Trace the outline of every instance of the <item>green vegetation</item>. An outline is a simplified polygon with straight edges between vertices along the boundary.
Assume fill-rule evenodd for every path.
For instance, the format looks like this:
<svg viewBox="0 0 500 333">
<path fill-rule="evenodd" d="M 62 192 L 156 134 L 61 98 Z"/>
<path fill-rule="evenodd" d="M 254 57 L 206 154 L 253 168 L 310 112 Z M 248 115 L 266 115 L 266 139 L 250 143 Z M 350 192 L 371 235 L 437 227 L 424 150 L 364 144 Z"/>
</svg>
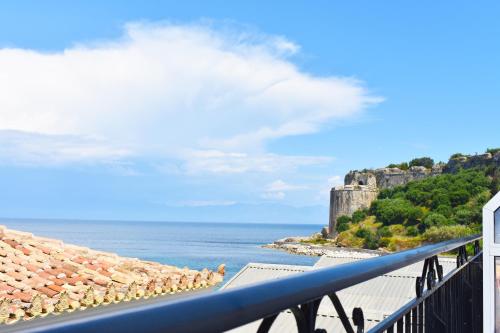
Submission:
<svg viewBox="0 0 500 333">
<path fill-rule="evenodd" d="M 342 246 L 373 249 L 384 248 L 391 251 L 400 250 L 418 246 L 424 243 L 433 243 L 481 232 L 482 214 L 482 206 L 496 193 L 500 190 L 500 168 L 496 166 L 490 166 L 471 169 L 460 169 L 454 174 L 449 173 L 410 182 L 406 185 L 380 191 L 377 200 L 373 201 L 369 209 L 356 211 L 352 217 L 343 216 L 338 219 L 337 231 L 339 232 L 337 243 Z M 434 161 L 427 157 L 413 159 L 408 165 L 432 168 Z M 492 154 L 499 152 L 500 148 L 487 150 Z M 457 153 L 450 158 L 458 158 L 465 155 Z M 389 167 L 400 167 L 394 164 Z"/>
<path fill-rule="evenodd" d="M 457 159 L 463 157 L 465 157 L 465 155 L 461 153 L 456 153 L 452 155 L 451 155 L 450 159 Z"/>
<path fill-rule="evenodd" d="M 409 168 L 409 166 L 407 162 L 401 162 L 403 163 L 395 164 L 390 164 L 386 167 L 391 168 L 398 168 L 402 170 L 408 170 Z"/>
<path fill-rule="evenodd" d="M 417 166 L 421 166 L 429 169 L 433 167 L 434 163 L 434 161 L 432 158 L 428 157 L 422 157 L 420 158 L 416 158 L 410 161 L 409 165 L 410 167 Z"/>
<path fill-rule="evenodd" d="M 389 168 L 398 168 L 402 170 L 407 170 L 411 167 L 416 166 L 421 166 L 429 169 L 433 167 L 434 165 L 434 161 L 432 158 L 428 157 L 419 157 L 421 158 L 416 158 L 412 160 L 408 163 L 409 162 L 404 162 L 397 164 L 392 163 L 387 166 Z M 457 155 L 459 154 L 454 154 Z"/>
<path fill-rule="evenodd" d="M 486 152 L 489 153 L 491 153 L 493 155 L 499 152 L 500 152 L 500 148 L 488 148 Z"/>
<path fill-rule="evenodd" d="M 315 234 L 317 235 L 313 235 L 311 238 L 304 240 L 302 240 L 301 243 L 309 244 L 314 245 L 334 245 L 332 240 L 323 238 L 320 234 Z"/>
</svg>

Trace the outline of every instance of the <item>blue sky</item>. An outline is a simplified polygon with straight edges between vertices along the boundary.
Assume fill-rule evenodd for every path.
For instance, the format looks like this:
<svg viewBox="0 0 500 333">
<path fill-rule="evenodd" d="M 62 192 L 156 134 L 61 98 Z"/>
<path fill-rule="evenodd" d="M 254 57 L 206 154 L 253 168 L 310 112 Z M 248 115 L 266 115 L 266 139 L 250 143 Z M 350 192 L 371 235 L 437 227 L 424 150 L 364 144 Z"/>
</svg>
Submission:
<svg viewBox="0 0 500 333">
<path fill-rule="evenodd" d="M 475 153 L 499 145 L 500 66 L 498 60 L 500 27 L 498 2 L 436 1 L 405 2 L 395 1 L 271 1 L 127 1 L 71 1 L 11 1 L 0 4 L 0 185 L 0 216 L 9 217 L 307 223 L 327 224 L 328 187 L 339 183 L 349 169 L 382 166 L 424 155 L 442 161 L 455 152 Z"/>
</svg>

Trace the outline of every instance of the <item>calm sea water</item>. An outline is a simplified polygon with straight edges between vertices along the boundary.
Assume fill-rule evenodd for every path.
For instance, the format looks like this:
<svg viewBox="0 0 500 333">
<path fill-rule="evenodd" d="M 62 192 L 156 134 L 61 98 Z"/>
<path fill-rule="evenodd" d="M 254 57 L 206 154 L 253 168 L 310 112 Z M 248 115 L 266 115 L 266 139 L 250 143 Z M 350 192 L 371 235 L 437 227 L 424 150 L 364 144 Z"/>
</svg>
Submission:
<svg viewBox="0 0 500 333">
<path fill-rule="evenodd" d="M 134 257 L 182 267 L 187 266 L 194 269 L 201 269 L 205 267 L 215 270 L 219 264 L 226 263 L 226 281 L 249 262 L 312 265 L 318 258 L 312 257 L 293 255 L 280 251 L 261 248 L 262 245 L 287 236 L 305 236 L 319 231 L 322 227 L 317 225 L 255 224 L 221 223 L 161 222 L 99 221 L 67 220 L 23 220 L 1 219 L 0 223 L 12 229 L 31 232 L 37 235 L 60 239 L 67 243 L 85 246 L 95 249 L 113 252 L 123 256 Z"/>
</svg>

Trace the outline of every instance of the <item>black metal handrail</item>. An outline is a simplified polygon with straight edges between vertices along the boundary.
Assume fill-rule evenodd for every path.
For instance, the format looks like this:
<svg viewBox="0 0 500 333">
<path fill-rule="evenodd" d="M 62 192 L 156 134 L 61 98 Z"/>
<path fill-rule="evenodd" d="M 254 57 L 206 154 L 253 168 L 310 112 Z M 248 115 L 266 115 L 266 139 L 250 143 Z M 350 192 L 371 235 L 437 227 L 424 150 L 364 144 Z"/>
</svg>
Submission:
<svg viewBox="0 0 500 333">
<path fill-rule="evenodd" d="M 395 324 L 401 323 L 400 327 L 405 320 L 407 325 L 411 323 L 415 326 L 421 325 L 421 317 L 423 314 L 419 312 L 418 308 L 421 307 L 424 302 L 436 294 L 440 288 L 444 286 L 461 273 L 461 267 L 457 267 L 457 269 L 451 271 L 440 281 L 432 288 L 427 290 L 424 294 L 408 302 L 399 309 L 374 327 L 372 327 L 367 333 L 375 333 L 392 331 Z M 474 255 L 465 265 L 478 261 L 482 256 L 482 251 Z M 406 320 L 410 314 L 414 316 L 410 320 Z M 416 319 L 416 312 L 420 318 Z"/>
<path fill-rule="evenodd" d="M 241 326 L 259 319 L 272 317 L 287 309 L 294 309 L 303 304 L 317 304 L 325 296 L 376 277 L 435 256 L 464 246 L 480 239 L 480 234 L 452 240 L 346 264 L 314 270 L 275 280 L 183 299 L 150 305 L 142 305 L 135 308 L 114 312 L 101 313 L 97 312 L 91 316 L 70 318 L 56 322 L 50 322 L 22 329 L 26 332 L 51 332 L 55 333 L 70 332 L 192 332 L 220 332 Z"/>
</svg>

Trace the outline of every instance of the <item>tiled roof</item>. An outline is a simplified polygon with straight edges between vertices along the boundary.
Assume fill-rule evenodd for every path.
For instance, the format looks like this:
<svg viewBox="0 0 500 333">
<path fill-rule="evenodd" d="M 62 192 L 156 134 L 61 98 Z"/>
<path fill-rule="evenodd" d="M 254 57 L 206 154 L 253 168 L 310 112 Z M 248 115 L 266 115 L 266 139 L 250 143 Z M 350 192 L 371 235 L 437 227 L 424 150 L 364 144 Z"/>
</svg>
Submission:
<svg viewBox="0 0 500 333">
<path fill-rule="evenodd" d="M 62 312 L 118 302 L 208 287 L 221 282 L 224 274 L 224 265 L 219 266 L 218 272 L 213 272 L 206 269 L 199 271 L 176 267 L 132 258 L 121 257 L 116 254 L 94 250 L 84 247 L 66 244 L 59 240 L 33 236 L 29 233 L 11 230 L 0 225 L 0 323 L 11 323 L 21 319 L 28 319 L 49 314 L 53 312 Z"/>
</svg>

